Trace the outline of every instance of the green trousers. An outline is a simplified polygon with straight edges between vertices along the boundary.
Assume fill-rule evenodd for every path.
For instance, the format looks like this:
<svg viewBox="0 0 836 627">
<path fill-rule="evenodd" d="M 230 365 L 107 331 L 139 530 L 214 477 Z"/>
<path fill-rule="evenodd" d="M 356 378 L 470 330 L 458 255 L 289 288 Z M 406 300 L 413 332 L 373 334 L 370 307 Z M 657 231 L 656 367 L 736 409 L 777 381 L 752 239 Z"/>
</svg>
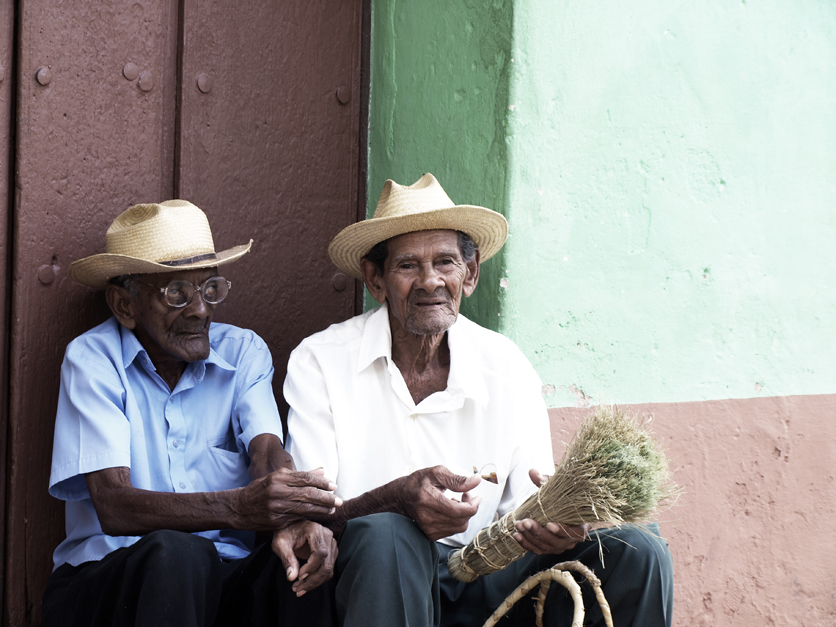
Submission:
<svg viewBox="0 0 836 627">
<path fill-rule="evenodd" d="M 594 531 L 591 539 L 562 554 L 541 556 L 528 554 L 501 571 L 480 577 L 472 583 L 457 582 L 448 574 L 446 563 L 450 547 L 429 541 L 412 520 L 396 514 L 376 514 L 353 520 L 347 525 L 339 540 L 340 551 L 333 585 L 339 624 L 345 627 L 405 626 L 414 627 L 480 627 L 507 596 L 529 576 L 563 561 L 578 560 L 589 566 L 602 581 L 604 593 L 612 609 L 614 622 L 619 627 L 671 627 L 673 599 L 673 574 L 671 557 L 667 543 L 658 535 L 658 526 L 652 525 L 645 531 L 630 527 Z M 551 627 L 570 627 L 574 605 L 566 589 L 556 583 L 551 585 L 543 622 Z M 526 627 L 534 626 L 534 602 L 527 598 L 517 603 L 499 625 Z M 581 584 L 586 614 L 585 625 L 605 625 L 590 585 Z"/>
</svg>

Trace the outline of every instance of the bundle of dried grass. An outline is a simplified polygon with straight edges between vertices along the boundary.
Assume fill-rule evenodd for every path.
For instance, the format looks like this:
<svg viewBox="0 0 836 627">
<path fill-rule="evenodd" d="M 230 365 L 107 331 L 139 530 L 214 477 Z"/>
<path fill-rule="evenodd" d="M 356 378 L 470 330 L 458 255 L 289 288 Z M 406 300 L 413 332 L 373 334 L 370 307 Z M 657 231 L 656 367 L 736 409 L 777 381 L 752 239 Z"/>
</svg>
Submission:
<svg viewBox="0 0 836 627">
<path fill-rule="evenodd" d="M 516 509 L 481 531 L 469 544 L 450 555 L 448 568 L 452 576 L 461 581 L 473 581 L 480 575 L 500 570 L 527 552 L 513 538 L 516 522 L 530 518 L 544 525 L 548 522 L 576 525 L 588 523 L 594 526 L 615 525 L 648 521 L 661 507 L 668 504 L 678 491 L 671 481 L 666 457 L 657 447 L 640 418 L 621 411 L 614 407 L 597 407 L 585 418 L 566 450 L 553 475 L 530 497 Z"/>
</svg>

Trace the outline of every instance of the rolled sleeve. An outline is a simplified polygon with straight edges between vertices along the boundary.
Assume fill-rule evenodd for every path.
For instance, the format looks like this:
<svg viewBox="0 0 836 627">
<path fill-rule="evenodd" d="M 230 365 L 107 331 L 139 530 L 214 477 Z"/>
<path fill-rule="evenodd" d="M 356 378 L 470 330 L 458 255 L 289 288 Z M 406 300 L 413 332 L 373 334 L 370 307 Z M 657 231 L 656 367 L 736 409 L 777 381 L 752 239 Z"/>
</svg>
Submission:
<svg viewBox="0 0 836 627">
<path fill-rule="evenodd" d="M 88 496 L 83 474 L 117 466 L 130 467 L 130 426 L 125 414 L 125 387 L 115 369 L 109 370 L 73 350 L 68 350 L 62 366 L 58 408 L 55 430 L 49 492 L 54 497 L 65 500 L 79 500 Z"/>
<path fill-rule="evenodd" d="M 281 440 L 283 436 L 281 422 L 272 388 L 274 370 L 270 350 L 261 339 L 256 336 L 239 364 L 239 371 L 241 386 L 233 417 L 240 427 L 239 441 L 244 450 L 248 450 L 251 440 L 260 434 L 274 434 Z"/>
</svg>

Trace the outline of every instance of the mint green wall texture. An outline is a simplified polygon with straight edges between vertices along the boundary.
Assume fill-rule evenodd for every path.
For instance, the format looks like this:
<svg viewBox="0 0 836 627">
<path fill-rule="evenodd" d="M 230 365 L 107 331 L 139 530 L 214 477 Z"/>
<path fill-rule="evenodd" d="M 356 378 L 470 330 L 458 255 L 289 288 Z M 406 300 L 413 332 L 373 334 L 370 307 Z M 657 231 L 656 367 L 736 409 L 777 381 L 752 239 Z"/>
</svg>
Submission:
<svg viewBox="0 0 836 627">
<path fill-rule="evenodd" d="M 836 392 L 836 370 L 830 348 L 836 341 L 836 156 L 836 3 L 828 1 L 758 2 L 637 0 L 631 3 L 536 0 L 512 2 L 376 2 L 373 6 L 371 101 L 369 155 L 371 209 L 386 177 L 410 184 L 424 171 L 434 171 L 454 201 L 482 204 L 504 212 L 512 227 L 503 255 L 488 263 L 474 302 L 464 312 L 514 339 L 534 363 L 548 389 L 547 400 L 553 407 L 592 402 L 665 402 Z"/>
<path fill-rule="evenodd" d="M 836 3 L 827 0 L 740 2 L 643 0 L 629 3 L 529 1 L 516 3 L 509 122 L 508 214 L 514 234 L 507 247 L 508 290 L 503 304 L 501 330 L 518 342 L 555 393 L 547 400 L 561 407 L 590 396 L 593 402 L 662 402 L 836 392 L 836 364 L 831 347 L 836 345 L 836 104 Z"/>
<path fill-rule="evenodd" d="M 369 216 L 373 212 L 384 183 L 389 177 L 401 184 L 412 184 L 426 172 L 432 172 L 455 203 L 485 206 L 503 212 L 507 204 L 505 184 L 507 169 L 506 125 L 513 12 L 511 2 L 496 1 L 424 0 L 415 1 L 375 0 L 372 5 L 371 81 L 369 136 Z M 462 306 L 465 314 L 496 330 L 501 309 L 496 289 L 481 288 Z M 498 285 L 503 252 L 483 265 L 481 281 L 486 285 Z"/>
</svg>

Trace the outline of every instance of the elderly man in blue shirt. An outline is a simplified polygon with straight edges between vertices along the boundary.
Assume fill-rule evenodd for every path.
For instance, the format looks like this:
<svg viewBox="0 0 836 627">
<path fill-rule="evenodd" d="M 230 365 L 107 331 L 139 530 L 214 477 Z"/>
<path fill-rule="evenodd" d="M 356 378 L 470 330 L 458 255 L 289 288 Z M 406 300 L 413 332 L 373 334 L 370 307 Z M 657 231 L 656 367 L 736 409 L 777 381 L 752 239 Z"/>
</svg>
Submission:
<svg viewBox="0 0 836 627">
<path fill-rule="evenodd" d="M 271 386 L 273 367 L 269 349 L 254 332 L 211 321 L 216 307 L 227 297 L 231 284 L 218 270 L 249 252 L 252 242 L 216 254 L 206 214 L 189 202 L 178 200 L 130 207 L 107 230 L 107 252 L 80 260 L 69 266 L 73 280 L 102 289 L 114 317 L 75 339 L 68 347 L 62 369 L 49 492 L 66 503 L 66 538 L 54 552 L 55 567 L 43 600 L 44 625 L 315 625 L 328 617 L 328 599 L 318 586 L 332 576 L 337 546 L 330 531 L 306 518 L 331 514 L 342 502 L 332 493 L 336 486 L 320 472 L 297 472 L 281 441 L 281 424 Z M 271 531 L 273 541 L 254 546 L 255 531 Z"/>
</svg>

